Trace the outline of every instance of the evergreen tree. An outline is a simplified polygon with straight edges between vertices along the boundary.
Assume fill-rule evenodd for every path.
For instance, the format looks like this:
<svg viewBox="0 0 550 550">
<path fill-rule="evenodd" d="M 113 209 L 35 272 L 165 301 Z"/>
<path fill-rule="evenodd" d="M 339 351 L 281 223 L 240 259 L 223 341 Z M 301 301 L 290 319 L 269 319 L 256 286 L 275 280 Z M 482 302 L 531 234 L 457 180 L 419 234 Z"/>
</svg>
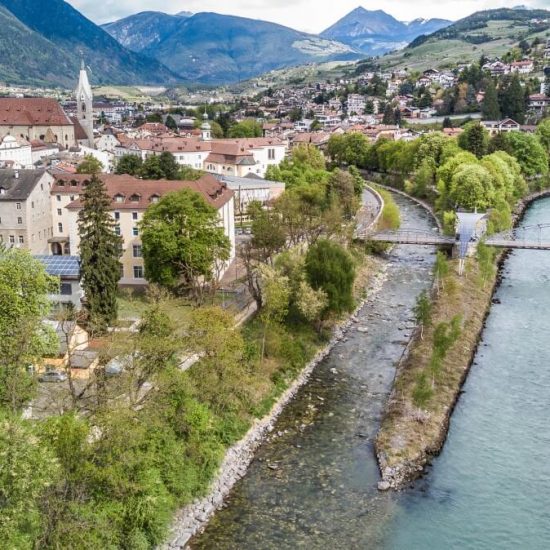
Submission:
<svg viewBox="0 0 550 550">
<path fill-rule="evenodd" d="M 122 240 L 115 232 L 115 223 L 109 213 L 111 200 L 107 194 L 105 186 L 98 176 L 94 175 L 86 188 L 82 197 L 83 207 L 79 214 L 78 225 L 80 240 L 80 247 L 82 284 L 86 297 L 87 308 L 91 327 L 99 333 L 103 332 L 117 319 L 117 290 L 120 277 L 120 263 Z"/>
<path fill-rule="evenodd" d="M 489 135 L 486 129 L 478 122 L 470 122 L 465 127 L 463 132 L 458 136 L 458 143 L 461 148 L 474 154 L 477 158 L 481 158 L 487 154 L 489 145 Z"/>
<path fill-rule="evenodd" d="M 171 115 L 168 115 L 165 123 L 166 127 L 175 132 L 179 129 L 178 128 L 177 124 L 174 119 Z"/>
<path fill-rule="evenodd" d="M 384 114 L 382 123 L 386 125 L 394 125 L 396 121 L 395 118 L 395 112 L 391 105 L 392 104 L 387 104 L 384 111 Z"/>
<path fill-rule="evenodd" d="M 526 110 L 525 99 L 525 95 L 518 76 L 516 73 L 503 88 L 501 96 L 500 106 L 503 117 L 508 117 L 522 125 L 525 121 L 525 114 Z"/>
<path fill-rule="evenodd" d="M 496 88 L 492 80 L 489 80 L 486 86 L 485 91 L 485 96 L 482 105 L 482 115 L 484 120 L 500 120 L 501 115 Z"/>
</svg>

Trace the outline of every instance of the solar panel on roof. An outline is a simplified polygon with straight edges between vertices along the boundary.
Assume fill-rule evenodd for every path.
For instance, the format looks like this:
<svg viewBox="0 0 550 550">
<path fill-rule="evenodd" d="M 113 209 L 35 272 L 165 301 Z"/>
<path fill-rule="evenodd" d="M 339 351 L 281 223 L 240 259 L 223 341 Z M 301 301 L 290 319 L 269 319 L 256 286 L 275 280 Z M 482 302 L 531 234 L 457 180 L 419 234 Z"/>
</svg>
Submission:
<svg viewBox="0 0 550 550">
<path fill-rule="evenodd" d="M 43 263 L 48 274 L 55 276 L 78 277 L 80 273 L 80 258 L 76 256 L 34 256 Z"/>
</svg>

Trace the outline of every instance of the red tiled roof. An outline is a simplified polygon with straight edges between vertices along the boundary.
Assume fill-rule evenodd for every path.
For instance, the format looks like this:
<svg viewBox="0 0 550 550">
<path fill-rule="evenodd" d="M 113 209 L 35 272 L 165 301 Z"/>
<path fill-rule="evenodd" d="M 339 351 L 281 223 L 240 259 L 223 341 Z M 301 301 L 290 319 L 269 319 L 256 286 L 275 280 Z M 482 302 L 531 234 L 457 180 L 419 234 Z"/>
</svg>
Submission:
<svg viewBox="0 0 550 550">
<path fill-rule="evenodd" d="M 164 180 L 144 180 L 128 175 L 100 174 L 99 176 L 106 186 L 109 195 L 113 200 L 110 208 L 119 210 L 126 209 L 132 209 L 136 210 L 145 209 L 151 204 L 152 197 L 157 196 L 161 197 L 168 193 L 184 189 L 190 189 L 199 193 L 212 206 L 219 209 L 233 198 L 233 191 L 229 190 L 226 185 L 220 182 L 212 175 L 206 174 L 196 181 Z M 66 175 L 53 173 L 55 180 L 51 190 L 52 194 L 66 193 L 79 195 L 92 176 L 83 174 Z M 81 202 L 77 200 L 67 206 L 71 208 L 80 208 Z M 118 195 L 124 196 L 123 202 L 117 202 L 113 199 Z M 129 200 L 132 196 L 136 200 Z"/>
<path fill-rule="evenodd" d="M 44 98 L 0 98 L 0 125 L 17 125 L 28 126 L 36 125 L 53 126 L 72 126 L 73 124 L 60 105 L 56 100 Z"/>
<path fill-rule="evenodd" d="M 75 129 L 75 138 L 77 141 L 80 140 L 85 140 L 89 139 L 85 131 L 78 120 L 77 117 L 70 117 L 70 118 L 74 125 Z"/>
</svg>

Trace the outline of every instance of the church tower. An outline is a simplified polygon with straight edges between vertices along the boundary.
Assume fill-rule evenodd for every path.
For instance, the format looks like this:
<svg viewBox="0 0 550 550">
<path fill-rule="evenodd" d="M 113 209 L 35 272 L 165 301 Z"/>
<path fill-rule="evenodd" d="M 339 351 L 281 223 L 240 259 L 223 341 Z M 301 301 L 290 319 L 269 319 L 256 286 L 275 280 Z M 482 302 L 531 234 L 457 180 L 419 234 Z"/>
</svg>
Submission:
<svg viewBox="0 0 550 550">
<path fill-rule="evenodd" d="M 208 120 L 208 114 L 205 112 L 203 116 L 203 122 L 201 126 L 201 140 L 204 141 L 211 141 L 212 137 L 211 128 L 211 126 Z"/>
<path fill-rule="evenodd" d="M 94 148 L 95 146 L 93 130 L 93 96 L 92 89 L 89 82 L 84 60 L 82 59 L 78 85 L 76 90 L 77 108 L 77 118 L 81 126 L 87 135 L 89 147 Z"/>
</svg>

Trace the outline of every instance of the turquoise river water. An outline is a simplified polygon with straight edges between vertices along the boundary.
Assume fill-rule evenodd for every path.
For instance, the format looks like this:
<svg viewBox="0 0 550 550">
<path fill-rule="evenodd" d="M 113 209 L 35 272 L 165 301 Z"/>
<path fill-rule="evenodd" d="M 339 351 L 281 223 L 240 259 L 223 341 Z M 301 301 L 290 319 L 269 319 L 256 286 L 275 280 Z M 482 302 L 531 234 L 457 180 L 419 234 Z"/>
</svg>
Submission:
<svg viewBox="0 0 550 550">
<path fill-rule="evenodd" d="M 402 493 L 377 493 L 378 474 L 372 444 L 400 354 L 411 329 L 411 309 L 419 292 L 429 284 L 433 250 L 417 247 L 395 247 L 388 259 L 388 276 L 379 294 L 372 297 L 359 316 L 359 326 L 370 330 L 351 330 L 347 340 L 339 344 L 279 420 L 275 436 L 261 448 L 247 475 L 236 487 L 223 510 L 214 517 L 204 533 L 191 542 L 192 549 L 270 550 L 303 549 L 464 550 L 550 549 L 550 252 L 514 251 L 504 265 L 502 284 L 497 292 L 477 356 L 453 416 L 446 446 L 424 477 Z M 421 210 L 398 197 L 405 226 L 431 228 L 431 222 Z M 524 224 L 550 223 L 550 198 L 537 201 L 526 213 Z"/>
</svg>

